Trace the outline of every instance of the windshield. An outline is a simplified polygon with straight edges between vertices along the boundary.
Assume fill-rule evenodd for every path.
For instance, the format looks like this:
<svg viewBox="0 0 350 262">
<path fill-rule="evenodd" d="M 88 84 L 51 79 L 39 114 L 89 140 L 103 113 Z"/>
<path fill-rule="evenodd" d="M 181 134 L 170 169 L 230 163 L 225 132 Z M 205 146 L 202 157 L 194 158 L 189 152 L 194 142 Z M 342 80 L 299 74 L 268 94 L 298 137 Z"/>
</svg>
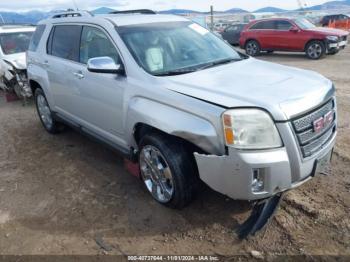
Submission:
<svg viewBox="0 0 350 262">
<path fill-rule="evenodd" d="M 301 19 L 295 19 L 294 21 L 300 28 L 305 30 L 306 29 L 311 29 L 316 27 L 315 25 L 308 20 L 304 18 L 299 18 Z"/>
<path fill-rule="evenodd" d="M 220 62 L 225 63 L 242 59 L 240 55 L 232 48 L 227 44 L 211 33 L 206 29 L 195 23 L 189 22 L 166 22 L 118 27 L 117 30 L 126 45 L 139 65 L 152 75 L 165 75 L 177 72 L 178 74 L 191 72 L 220 64 Z"/>
<path fill-rule="evenodd" d="M 0 42 L 1 48 L 4 54 L 4 55 L 8 55 L 25 52 L 27 51 L 33 32 L 17 32 L 15 33 L 10 33 L 0 34 Z"/>
</svg>

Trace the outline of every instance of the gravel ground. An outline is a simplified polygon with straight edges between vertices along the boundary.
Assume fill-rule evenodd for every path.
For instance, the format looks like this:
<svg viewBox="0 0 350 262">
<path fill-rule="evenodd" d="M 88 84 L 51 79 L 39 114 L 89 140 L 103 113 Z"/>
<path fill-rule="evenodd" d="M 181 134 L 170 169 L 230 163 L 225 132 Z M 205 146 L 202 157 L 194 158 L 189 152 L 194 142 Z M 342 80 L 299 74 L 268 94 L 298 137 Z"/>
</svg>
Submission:
<svg viewBox="0 0 350 262">
<path fill-rule="evenodd" d="M 126 172 L 120 157 L 102 146 L 73 131 L 68 131 L 58 136 L 49 135 L 41 127 L 33 105 L 22 106 L 20 102 L 6 103 L 0 92 L 0 255 L 73 255 L 140 254 L 217 255 L 226 259 L 240 254 L 244 258 L 280 255 L 350 255 L 350 86 L 350 48 L 339 54 L 317 61 L 310 61 L 300 54 L 271 54 L 260 57 L 260 59 L 317 71 L 333 80 L 336 84 L 339 110 L 339 134 L 332 167 L 329 176 L 319 176 L 296 190 L 287 193 L 279 211 L 268 228 L 255 237 L 240 242 L 234 232 L 247 215 L 250 206 L 245 202 L 233 201 L 205 187 L 193 204 L 181 211 L 168 209 L 154 202 L 145 190 L 139 180 Z"/>
</svg>

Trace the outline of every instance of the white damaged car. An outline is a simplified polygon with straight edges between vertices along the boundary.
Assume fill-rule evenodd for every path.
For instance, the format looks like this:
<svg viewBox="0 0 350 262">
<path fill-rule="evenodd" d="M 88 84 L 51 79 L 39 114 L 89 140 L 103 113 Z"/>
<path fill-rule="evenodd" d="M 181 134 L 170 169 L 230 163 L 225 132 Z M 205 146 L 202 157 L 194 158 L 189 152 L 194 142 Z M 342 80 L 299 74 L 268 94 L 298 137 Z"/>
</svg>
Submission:
<svg viewBox="0 0 350 262">
<path fill-rule="evenodd" d="M 31 97 L 32 93 L 27 83 L 26 58 L 26 52 L 28 49 L 31 38 L 35 30 L 35 26 L 19 25 L 2 25 L 0 28 L 0 89 L 9 92 L 15 92 L 18 97 L 24 99 Z"/>
</svg>

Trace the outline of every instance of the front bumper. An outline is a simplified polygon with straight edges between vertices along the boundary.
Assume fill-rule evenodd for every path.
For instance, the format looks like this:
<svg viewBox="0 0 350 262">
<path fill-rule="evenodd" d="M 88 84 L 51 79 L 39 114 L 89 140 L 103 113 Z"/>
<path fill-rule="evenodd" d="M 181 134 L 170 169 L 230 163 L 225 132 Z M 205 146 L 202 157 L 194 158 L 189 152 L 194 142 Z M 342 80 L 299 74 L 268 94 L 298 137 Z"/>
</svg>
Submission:
<svg viewBox="0 0 350 262">
<path fill-rule="evenodd" d="M 328 44 L 328 51 L 333 51 L 343 49 L 348 45 L 348 40 L 341 40 L 343 41 L 333 42 L 329 41 Z"/>
<path fill-rule="evenodd" d="M 245 200 L 255 200 L 267 198 L 284 191 L 298 187 L 309 180 L 315 175 L 316 169 L 315 167 L 318 160 L 323 158 L 333 150 L 335 144 L 336 132 L 330 141 L 316 154 L 311 158 L 307 159 L 303 159 L 288 123 L 279 123 L 278 127 L 284 140 L 286 147 L 265 151 L 241 151 L 233 148 L 229 148 L 228 155 L 222 156 L 204 155 L 195 153 L 195 157 L 199 172 L 200 178 L 210 187 L 216 191 L 234 199 Z M 263 174 L 264 186 L 262 192 L 253 192 L 252 187 L 254 172 L 257 170 Z"/>
</svg>

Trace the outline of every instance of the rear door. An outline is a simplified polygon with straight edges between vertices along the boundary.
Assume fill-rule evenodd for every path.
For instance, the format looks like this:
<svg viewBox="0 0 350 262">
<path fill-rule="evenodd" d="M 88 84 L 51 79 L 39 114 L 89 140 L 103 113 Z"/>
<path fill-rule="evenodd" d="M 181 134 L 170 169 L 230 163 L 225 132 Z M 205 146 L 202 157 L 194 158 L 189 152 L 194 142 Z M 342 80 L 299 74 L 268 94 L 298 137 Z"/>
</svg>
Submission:
<svg viewBox="0 0 350 262">
<path fill-rule="evenodd" d="M 77 120 L 76 104 L 79 97 L 79 92 L 76 80 L 73 73 L 79 64 L 79 49 L 80 37 L 83 26 L 77 25 L 61 24 L 63 25 L 57 25 L 52 28 L 47 45 L 47 57 L 44 63 L 46 66 L 51 89 L 52 96 L 55 103 L 55 108 L 54 110 L 67 118 Z"/>
<path fill-rule="evenodd" d="M 269 20 L 265 21 L 262 21 L 255 24 L 249 29 L 249 34 L 251 38 L 256 39 L 259 43 L 262 49 L 265 50 L 274 49 L 274 42 L 273 40 L 275 32 L 274 27 L 274 20 Z"/>
</svg>

